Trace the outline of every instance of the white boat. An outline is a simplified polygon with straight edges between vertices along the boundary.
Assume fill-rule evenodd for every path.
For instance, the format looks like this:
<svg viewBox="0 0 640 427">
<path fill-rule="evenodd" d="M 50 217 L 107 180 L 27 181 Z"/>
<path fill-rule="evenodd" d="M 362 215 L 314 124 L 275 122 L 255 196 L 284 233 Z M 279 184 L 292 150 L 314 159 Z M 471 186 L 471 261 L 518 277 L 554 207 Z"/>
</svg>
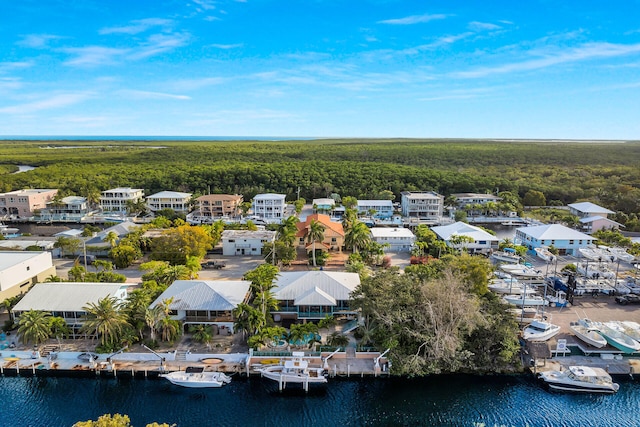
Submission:
<svg viewBox="0 0 640 427">
<path fill-rule="evenodd" d="M 499 251 L 491 253 L 490 257 L 494 260 L 499 262 L 503 262 L 516 264 L 521 261 L 521 257 L 514 252 L 508 251 Z"/>
<path fill-rule="evenodd" d="M 549 263 L 550 262 L 555 262 L 556 258 L 547 248 L 543 247 L 534 248 L 537 257 Z"/>
<path fill-rule="evenodd" d="M 502 298 L 506 303 L 520 307 L 533 306 L 542 306 L 547 304 L 547 301 L 541 297 L 536 295 L 528 295 L 506 295 Z"/>
<path fill-rule="evenodd" d="M 560 326 L 551 323 L 546 321 L 540 320 L 534 320 L 523 330 L 523 338 L 527 341 L 546 341 L 558 334 L 560 330 Z"/>
<path fill-rule="evenodd" d="M 551 388 L 555 390 L 582 392 L 605 393 L 614 393 L 618 391 L 619 385 L 613 382 L 612 378 L 605 370 L 601 368 L 582 366 L 569 366 L 568 369 L 554 370 L 539 373 L 538 377 L 546 383 Z"/>
<path fill-rule="evenodd" d="M 590 322 L 580 319 L 579 321 L 570 323 L 569 328 L 577 338 L 590 345 L 597 348 L 601 348 L 607 345 L 606 339 L 594 328 L 590 324 Z"/>
<path fill-rule="evenodd" d="M 0 223 L 0 234 L 5 235 L 10 235 L 17 234 L 21 231 L 17 228 L 10 227 L 2 223 Z"/>
<path fill-rule="evenodd" d="M 509 309 L 509 312 L 512 313 L 516 321 L 521 324 L 528 324 L 534 321 L 539 319 L 540 317 L 538 313 L 538 309 L 533 307 L 523 307 L 519 308 L 515 308 Z"/>
<path fill-rule="evenodd" d="M 520 264 L 502 264 L 500 267 L 502 270 L 514 276 L 522 278 L 541 278 L 542 276 L 541 272 L 530 267 Z"/>
<path fill-rule="evenodd" d="M 185 387 L 194 388 L 217 388 L 222 386 L 231 382 L 231 378 L 222 372 L 190 372 L 177 371 L 166 374 L 158 375 L 162 378 L 165 378 L 173 384 Z"/>
<path fill-rule="evenodd" d="M 305 390 L 308 391 L 309 384 L 323 384 L 327 382 L 325 371 L 322 367 L 309 367 L 308 361 L 304 359 L 304 352 L 292 352 L 292 358 L 284 361 L 284 365 L 277 365 L 267 366 L 260 369 L 262 377 L 278 382 L 280 391 L 284 389 L 288 383 L 302 384 Z"/>
<path fill-rule="evenodd" d="M 627 327 L 623 322 L 615 321 L 611 321 L 607 322 L 604 322 L 605 325 L 621 333 L 626 335 L 632 339 L 640 342 L 640 331 L 634 328 Z"/>
<path fill-rule="evenodd" d="M 614 256 L 618 259 L 625 262 L 630 263 L 634 261 L 635 257 L 634 255 L 628 253 L 625 248 L 619 247 L 608 247 L 607 249 L 610 254 Z"/>
<path fill-rule="evenodd" d="M 597 327 L 597 330 L 607 341 L 610 345 L 628 354 L 634 353 L 640 351 L 640 343 L 627 335 L 615 329 L 614 329 L 603 323 L 597 323 L 593 322 L 591 323 Z"/>
<path fill-rule="evenodd" d="M 607 279 L 611 279 L 616 277 L 616 274 L 604 265 L 595 263 L 576 263 L 576 272 L 588 278 L 594 279 L 598 279 L 602 278 Z"/>
<path fill-rule="evenodd" d="M 521 295 L 524 293 L 534 293 L 537 291 L 531 288 L 524 284 L 512 278 L 513 279 L 500 279 L 494 280 L 488 285 L 488 289 L 496 293 L 501 294 Z"/>
<path fill-rule="evenodd" d="M 593 261 L 604 262 L 615 261 L 616 259 L 615 255 L 614 255 L 606 249 L 601 247 L 589 247 L 585 248 L 577 248 L 581 255 L 588 259 Z"/>
</svg>

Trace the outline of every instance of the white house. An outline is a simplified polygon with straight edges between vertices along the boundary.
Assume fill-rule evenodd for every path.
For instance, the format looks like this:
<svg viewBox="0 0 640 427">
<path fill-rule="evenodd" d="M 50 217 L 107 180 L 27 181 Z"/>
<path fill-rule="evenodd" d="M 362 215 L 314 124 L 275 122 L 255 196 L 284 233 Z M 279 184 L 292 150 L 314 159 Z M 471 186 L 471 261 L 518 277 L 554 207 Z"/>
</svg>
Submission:
<svg viewBox="0 0 640 427">
<path fill-rule="evenodd" d="M 171 300 L 169 307 L 173 319 L 182 321 L 184 326 L 195 324 L 210 325 L 219 331 L 228 331 L 233 334 L 234 317 L 232 311 L 240 304 L 246 302 L 249 295 L 250 282 L 241 280 L 221 280 L 215 281 L 193 280 L 176 280 L 149 306 L 154 307 L 166 301 Z"/>
<path fill-rule="evenodd" d="M 7 298 L 16 296 L 27 292 L 30 286 L 36 283 L 44 281 L 47 277 L 56 275 L 56 270 L 53 264 L 51 253 L 47 252 L 34 252 L 28 251 L 24 252 L 0 251 L 0 302 Z"/>
<path fill-rule="evenodd" d="M 277 276 L 273 293 L 275 298 L 279 303 L 279 309 L 272 311 L 275 321 L 306 319 L 321 319 L 328 315 L 355 315 L 356 313 L 349 305 L 350 295 L 360 283 L 360 276 L 356 273 L 319 271 L 298 271 L 294 272 L 282 272 Z"/>
<path fill-rule="evenodd" d="M 432 191 L 420 192 L 405 191 L 401 193 L 401 208 L 403 217 L 413 218 L 434 223 L 438 223 L 442 219 L 443 212 L 444 196 Z"/>
<path fill-rule="evenodd" d="M 100 206 L 103 211 L 108 212 L 126 212 L 128 203 L 138 203 L 144 196 L 143 189 L 123 188 L 115 188 L 109 190 L 103 191 L 100 200 Z"/>
<path fill-rule="evenodd" d="M 483 205 L 490 202 L 497 203 L 503 199 L 498 196 L 492 194 L 474 193 L 455 193 L 450 195 L 455 197 L 457 207 L 462 208 L 469 205 Z"/>
<path fill-rule="evenodd" d="M 478 227 L 462 222 L 456 222 L 456 223 L 444 226 L 440 226 L 432 227 L 431 230 L 450 247 L 459 248 L 463 248 L 472 253 L 487 253 L 498 248 L 499 238 Z M 465 236 L 470 240 L 460 243 L 456 242 L 455 236 Z"/>
<path fill-rule="evenodd" d="M 91 303 L 96 304 L 105 297 L 115 297 L 118 302 L 124 302 L 127 297 L 127 284 L 121 283 L 60 282 L 59 282 L 47 282 L 36 284 L 16 305 L 12 311 L 14 321 L 18 321 L 20 315 L 24 312 L 32 310 L 46 311 L 57 317 L 63 317 L 75 336 L 79 335 L 85 317 L 87 313 L 84 307 Z"/>
<path fill-rule="evenodd" d="M 285 201 L 286 195 L 282 194 L 266 193 L 256 195 L 252 200 L 252 209 L 253 215 L 269 223 L 280 223 L 285 217 L 286 202 Z"/>
<path fill-rule="evenodd" d="M 276 232 L 264 230 L 253 231 L 245 230 L 224 230 L 221 235 L 222 247 L 224 256 L 247 255 L 261 255 L 266 251 L 271 249 L 276 236 Z"/>
<path fill-rule="evenodd" d="M 358 200 L 357 203 L 358 214 L 363 215 L 370 215 L 370 212 L 374 212 L 372 216 L 374 218 L 386 220 L 391 218 L 394 213 L 394 208 L 392 200 Z"/>
<path fill-rule="evenodd" d="M 59 202 L 55 203 L 51 201 L 47 202 L 47 207 L 41 210 L 38 218 L 43 221 L 57 221 L 80 222 L 81 219 L 88 214 L 89 210 L 86 197 L 76 196 L 69 196 L 61 199 Z"/>
<path fill-rule="evenodd" d="M 575 215 L 581 218 L 584 218 L 592 216 L 599 216 L 607 218 L 608 214 L 614 214 L 615 212 L 590 202 L 581 202 L 568 205 L 571 215 Z"/>
<path fill-rule="evenodd" d="M 560 255 L 571 255 L 575 256 L 579 255 L 578 249 L 592 246 L 595 239 L 588 235 L 578 231 L 559 224 L 549 224 L 537 226 L 516 228 L 514 242 L 526 246 L 530 249 L 552 246 L 558 249 Z"/>
<path fill-rule="evenodd" d="M 328 213 L 333 210 L 336 204 L 335 200 L 331 198 L 319 198 L 312 200 L 312 206 L 316 212 L 324 213 Z"/>
<path fill-rule="evenodd" d="M 415 241 L 415 236 L 409 229 L 400 227 L 374 227 L 370 229 L 372 240 L 383 245 L 387 245 L 389 246 L 383 249 L 388 252 L 401 252 L 410 251 Z"/>
<path fill-rule="evenodd" d="M 156 212 L 163 209 L 170 209 L 178 213 L 188 213 L 190 208 L 189 203 L 193 194 L 189 193 L 170 191 L 161 191 L 163 192 L 156 193 L 146 198 L 146 202 L 147 206 L 151 212 Z"/>
</svg>

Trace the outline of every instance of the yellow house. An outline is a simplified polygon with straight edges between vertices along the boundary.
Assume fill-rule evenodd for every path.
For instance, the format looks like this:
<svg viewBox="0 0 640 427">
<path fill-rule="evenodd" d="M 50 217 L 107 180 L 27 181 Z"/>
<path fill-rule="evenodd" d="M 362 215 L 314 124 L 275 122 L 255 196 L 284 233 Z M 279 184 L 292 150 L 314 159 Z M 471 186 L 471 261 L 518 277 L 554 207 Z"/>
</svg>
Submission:
<svg viewBox="0 0 640 427">
<path fill-rule="evenodd" d="M 316 249 L 320 249 L 324 251 L 336 250 L 340 251 L 344 245 L 345 234 L 342 224 L 338 222 L 331 222 L 329 215 L 319 214 L 314 214 L 307 217 L 305 222 L 299 222 L 297 225 L 298 231 L 296 235 L 298 239 L 298 245 L 305 248 L 306 252 L 312 250 L 313 242 L 307 242 L 307 236 L 309 232 L 311 222 L 315 220 L 321 223 L 324 227 L 324 238 L 322 242 L 316 240 Z"/>
</svg>

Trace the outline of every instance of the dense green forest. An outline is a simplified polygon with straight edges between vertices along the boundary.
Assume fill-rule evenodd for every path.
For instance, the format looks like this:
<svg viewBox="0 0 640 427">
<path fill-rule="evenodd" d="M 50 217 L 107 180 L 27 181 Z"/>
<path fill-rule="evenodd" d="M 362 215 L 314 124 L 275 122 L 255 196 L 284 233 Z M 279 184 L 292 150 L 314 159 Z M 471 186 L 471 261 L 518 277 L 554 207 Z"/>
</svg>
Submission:
<svg viewBox="0 0 640 427">
<path fill-rule="evenodd" d="M 163 190 L 192 192 L 196 195 L 211 193 L 240 193 L 248 200 L 258 193 L 269 192 L 286 193 L 288 201 L 295 199 L 299 188 L 301 198 L 327 197 L 331 192 L 363 199 L 374 198 L 383 190 L 390 190 L 398 197 L 403 190 L 434 190 L 445 195 L 457 192 L 483 192 L 510 191 L 522 197 L 530 190 L 542 191 L 548 203 L 567 203 L 588 199 L 616 211 L 636 214 L 640 209 L 640 142 L 596 143 L 536 141 L 365 139 L 326 140 L 308 141 L 222 141 L 200 142 L 170 141 L 6 141 L 0 142 L 0 192 L 28 188 L 58 188 L 65 194 L 83 195 L 120 186 L 143 188 L 148 195 Z M 16 165 L 36 166 L 36 170 L 12 175 Z"/>
</svg>

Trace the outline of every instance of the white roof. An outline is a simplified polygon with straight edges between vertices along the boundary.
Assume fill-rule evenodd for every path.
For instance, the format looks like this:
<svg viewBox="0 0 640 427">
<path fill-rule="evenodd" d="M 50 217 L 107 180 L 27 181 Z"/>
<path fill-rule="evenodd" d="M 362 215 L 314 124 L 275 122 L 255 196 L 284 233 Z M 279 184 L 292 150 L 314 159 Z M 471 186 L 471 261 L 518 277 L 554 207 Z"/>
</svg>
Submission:
<svg viewBox="0 0 640 427">
<path fill-rule="evenodd" d="M 97 233 L 96 236 L 88 240 L 86 243 L 96 244 L 105 243 L 104 238 L 112 231 L 116 233 L 118 237 L 122 237 L 130 233 L 134 229 L 135 229 L 141 226 L 131 221 L 124 221 L 124 222 L 116 224 L 112 226 Z"/>
<path fill-rule="evenodd" d="M 559 224 L 548 224 L 546 225 L 523 227 L 518 228 L 515 230 L 525 234 L 535 239 L 542 240 L 595 240 L 592 236 L 583 233 Z"/>
<path fill-rule="evenodd" d="M 279 199 L 284 200 L 287 196 L 283 194 L 267 193 L 262 193 L 264 194 L 258 194 L 253 197 L 253 200 L 264 199 Z"/>
<path fill-rule="evenodd" d="M 270 241 L 274 240 L 277 232 L 276 231 L 260 230 L 255 231 L 247 230 L 224 230 L 221 235 L 221 239 L 257 239 Z"/>
<path fill-rule="evenodd" d="M 70 230 L 65 230 L 57 233 L 52 236 L 55 237 L 59 237 L 63 236 L 68 237 L 76 237 L 82 234 L 84 230 L 78 229 L 68 229 Z"/>
<path fill-rule="evenodd" d="M 581 212 L 586 213 L 604 213 L 611 214 L 616 213 L 605 208 L 590 202 L 582 202 L 578 203 L 568 204 L 569 207 Z"/>
<path fill-rule="evenodd" d="M 28 251 L 25 252 L 19 251 L 14 252 L 10 251 L 2 251 L 0 254 L 0 271 L 4 270 L 13 266 L 29 260 L 34 258 L 42 254 L 42 252 Z M 13 242 L 17 243 L 21 241 L 5 240 L 4 241 L 0 241 L 0 243 L 8 243 Z M 34 241 L 28 241 L 29 245 L 28 246 L 34 243 Z"/>
<path fill-rule="evenodd" d="M 299 305 L 334 305 L 333 300 L 348 300 L 351 294 L 361 282 L 358 273 L 317 271 L 302 271 L 300 272 L 284 272 L 280 273 L 276 280 L 275 286 L 273 290 L 274 295 L 277 300 L 293 300 L 295 305 L 299 304 L 296 301 L 302 302 Z"/>
<path fill-rule="evenodd" d="M 43 250 L 50 250 L 54 248 L 55 241 L 45 240 L 36 240 L 10 239 L 0 240 L 0 248 L 12 249 L 19 250 L 25 250 L 29 247 L 33 246 L 37 246 Z M 0 259 L 2 256 L 0 254 Z"/>
<path fill-rule="evenodd" d="M 370 229 L 371 235 L 375 238 L 391 237 L 392 238 L 414 238 L 414 235 L 409 229 L 400 227 L 374 227 Z"/>
<path fill-rule="evenodd" d="M 79 196 L 69 196 L 62 198 L 62 202 L 68 205 L 71 204 L 78 204 L 85 203 L 87 199 L 85 197 Z"/>
<path fill-rule="evenodd" d="M 32 310 L 55 311 L 84 311 L 83 307 L 90 303 L 97 303 L 101 299 L 108 296 L 115 296 L 122 288 L 126 289 L 128 285 L 123 283 L 100 283 L 78 282 L 52 282 L 50 283 L 38 283 L 22 298 L 14 308 L 14 311 L 27 311 Z"/>
<path fill-rule="evenodd" d="M 393 202 L 390 200 L 359 200 L 358 199 L 357 204 L 358 207 L 363 206 L 384 206 L 393 207 Z"/>
<path fill-rule="evenodd" d="M 172 191 L 161 191 L 163 192 L 159 192 L 147 197 L 147 199 L 160 198 L 166 199 L 167 198 L 176 198 L 180 199 L 187 198 L 191 197 L 191 193 L 178 192 Z"/>
<path fill-rule="evenodd" d="M 319 198 L 317 199 L 313 199 L 312 204 L 315 205 L 329 205 L 334 206 L 335 204 L 335 200 L 330 198 Z"/>
<path fill-rule="evenodd" d="M 586 224 L 601 220 L 603 220 L 609 223 L 624 227 L 623 225 L 619 223 L 608 218 L 596 215 L 594 216 L 590 216 L 585 218 L 581 218 L 579 222 Z"/>
<path fill-rule="evenodd" d="M 229 281 L 177 280 L 164 291 L 150 306 L 154 306 L 165 300 L 173 297 L 173 301 L 170 307 L 173 310 L 231 311 L 244 301 L 250 286 L 250 282 L 241 280 Z"/>
<path fill-rule="evenodd" d="M 453 235 L 461 235 L 468 236 L 474 239 L 474 241 L 499 241 L 499 238 L 478 227 L 462 222 L 457 222 L 450 225 L 433 227 L 430 229 L 442 239 L 448 242 Z"/>
<path fill-rule="evenodd" d="M 104 191 L 101 193 L 121 192 L 121 193 L 138 192 L 143 191 L 143 189 L 136 189 L 128 187 L 117 187 L 119 188 L 115 188 Z"/>
</svg>

